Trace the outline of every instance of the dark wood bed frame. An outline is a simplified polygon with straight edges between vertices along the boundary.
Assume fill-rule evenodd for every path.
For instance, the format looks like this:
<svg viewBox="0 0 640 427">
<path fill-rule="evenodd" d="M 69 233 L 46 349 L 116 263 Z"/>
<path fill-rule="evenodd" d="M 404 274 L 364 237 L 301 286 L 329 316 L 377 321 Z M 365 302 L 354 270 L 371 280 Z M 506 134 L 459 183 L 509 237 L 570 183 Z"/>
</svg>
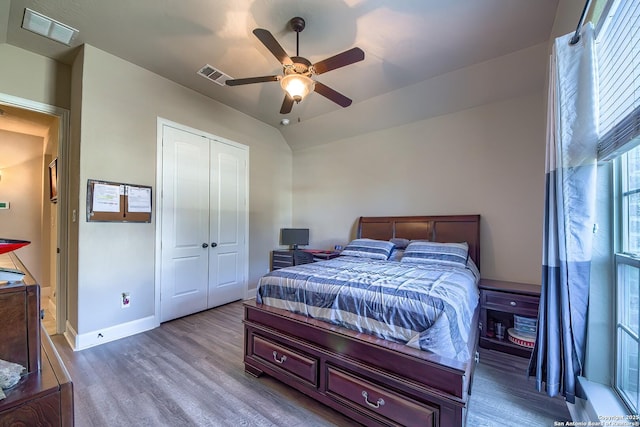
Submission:
<svg viewBox="0 0 640 427">
<path fill-rule="evenodd" d="M 244 303 L 244 360 L 246 372 L 256 376 L 268 374 L 324 404 L 365 425 L 410 425 L 450 427 L 464 425 L 474 369 L 477 362 L 478 328 L 478 309 L 476 309 L 468 345 L 472 358 L 464 363 L 419 350 L 278 309 L 258 304 L 253 301 Z M 480 215 L 443 216 L 360 217 L 356 236 L 387 240 L 391 238 L 424 239 L 441 242 L 468 242 L 470 257 L 480 266 Z"/>
</svg>

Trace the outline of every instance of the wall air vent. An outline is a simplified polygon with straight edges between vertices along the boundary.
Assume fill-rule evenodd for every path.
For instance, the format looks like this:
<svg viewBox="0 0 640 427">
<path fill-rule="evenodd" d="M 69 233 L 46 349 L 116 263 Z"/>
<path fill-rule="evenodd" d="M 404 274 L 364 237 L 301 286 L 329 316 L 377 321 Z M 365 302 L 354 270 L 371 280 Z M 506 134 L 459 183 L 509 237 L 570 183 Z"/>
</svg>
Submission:
<svg viewBox="0 0 640 427">
<path fill-rule="evenodd" d="M 197 71 L 197 75 L 198 74 L 224 87 L 226 81 L 232 78 L 228 75 L 208 64 L 207 64 Z"/>
</svg>

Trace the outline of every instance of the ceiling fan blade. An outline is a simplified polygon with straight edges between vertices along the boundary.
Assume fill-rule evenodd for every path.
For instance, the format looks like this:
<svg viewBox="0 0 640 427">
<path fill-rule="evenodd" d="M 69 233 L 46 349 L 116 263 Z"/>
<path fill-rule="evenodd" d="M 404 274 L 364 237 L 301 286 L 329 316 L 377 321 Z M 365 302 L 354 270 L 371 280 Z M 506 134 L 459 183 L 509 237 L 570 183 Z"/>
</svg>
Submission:
<svg viewBox="0 0 640 427">
<path fill-rule="evenodd" d="M 352 101 L 351 99 L 347 97 L 325 85 L 317 81 L 315 83 L 314 91 L 325 97 L 330 100 L 343 107 L 347 107 L 351 105 Z"/>
<path fill-rule="evenodd" d="M 270 32 L 265 29 L 257 28 L 253 30 L 254 34 L 275 57 L 284 65 L 291 65 L 294 63 L 278 42 Z"/>
<path fill-rule="evenodd" d="M 285 95 L 281 108 L 280 113 L 283 114 L 287 114 L 291 112 L 294 103 L 294 99 L 287 93 L 285 93 Z"/>
<path fill-rule="evenodd" d="M 226 85 L 234 86 L 257 83 L 267 82 L 278 81 L 279 76 L 262 76 L 260 77 L 254 77 L 248 78 L 234 79 L 226 80 Z"/>
<path fill-rule="evenodd" d="M 356 47 L 326 59 L 318 62 L 313 65 L 316 74 L 320 74 L 364 60 L 365 53 L 359 48 Z"/>
</svg>

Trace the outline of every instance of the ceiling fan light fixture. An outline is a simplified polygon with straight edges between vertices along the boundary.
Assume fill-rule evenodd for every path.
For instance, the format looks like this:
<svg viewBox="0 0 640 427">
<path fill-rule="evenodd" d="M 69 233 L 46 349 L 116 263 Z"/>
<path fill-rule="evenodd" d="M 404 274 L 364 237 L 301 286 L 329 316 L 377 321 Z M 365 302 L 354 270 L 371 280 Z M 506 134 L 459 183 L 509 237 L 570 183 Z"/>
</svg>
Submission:
<svg viewBox="0 0 640 427">
<path fill-rule="evenodd" d="M 274 75 L 234 79 L 229 79 L 224 82 L 228 86 L 234 86 L 258 83 L 279 81 L 286 94 L 282 103 L 280 111 L 281 114 L 289 114 L 294 104 L 303 100 L 309 93 L 313 91 L 344 108 L 352 105 L 352 100 L 319 81 L 314 81 L 311 77 L 364 60 L 364 52 L 359 48 L 355 47 L 333 56 L 312 64 L 307 58 L 299 56 L 299 35 L 305 26 L 304 18 L 296 17 L 289 21 L 290 28 L 296 32 L 296 56 L 290 57 L 275 38 L 272 33 L 265 29 L 255 28 L 252 32 L 258 39 L 273 55 L 283 66 L 283 75 Z"/>
<path fill-rule="evenodd" d="M 297 74 L 290 74 L 283 77 L 280 82 L 281 86 L 297 104 L 298 103 L 307 96 L 310 92 L 314 90 L 315 83 L 313 79 L 305 75 Z"/>
</svg>

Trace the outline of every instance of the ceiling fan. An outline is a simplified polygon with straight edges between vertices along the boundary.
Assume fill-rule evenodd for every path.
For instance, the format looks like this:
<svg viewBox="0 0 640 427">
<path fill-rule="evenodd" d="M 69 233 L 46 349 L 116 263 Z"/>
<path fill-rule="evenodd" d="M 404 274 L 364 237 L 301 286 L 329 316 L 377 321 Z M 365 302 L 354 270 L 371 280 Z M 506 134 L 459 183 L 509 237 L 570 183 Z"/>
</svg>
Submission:
<svg viewBox="0 0 640 427">
<path fill-rule="evenodd" d="M 305 96 L 314 91 L 343 107 L 351 106 L 352 100 L 331 88 L 311 78 L 312 76 L 317 75 L 364 60 L 364 52 L 358 47 L 353 48 L 313 64 L 304 57 L 299 56 L 299 34 L 305 27 L 305 20 L 300 17 L 294 17 L 289 22 L 290 28 L 296 32 L 296 56 L 290 58 L 275 38 L 268 30 L 259 28 L 254 29 L 253 33 L 264 45 L 283 65 L 283 75 L 276 75 L 226 80 L 226 85 L 233 86 L 266 82 L 279 81 L 285 92 L 285 96 L 280 111 L 281 115 L 291 112 L 294 102 L 299 103 Z"/>
</svg>

